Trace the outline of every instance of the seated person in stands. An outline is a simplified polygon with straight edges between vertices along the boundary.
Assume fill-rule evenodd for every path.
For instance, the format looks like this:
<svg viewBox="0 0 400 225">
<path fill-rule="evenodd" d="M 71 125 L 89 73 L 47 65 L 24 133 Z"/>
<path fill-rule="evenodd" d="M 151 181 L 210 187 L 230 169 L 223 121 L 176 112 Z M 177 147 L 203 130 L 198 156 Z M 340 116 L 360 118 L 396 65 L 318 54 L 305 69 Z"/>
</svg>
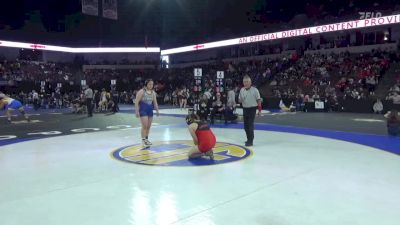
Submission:
<svg viewBox="0 0 400 225">
<path fill-rule="evenodd" d="M 215 100 L 212 104 L 213 110 L 212 108 L 211 115 L 211 124 L 214 124 L 214 119 L 216 115 L 224 115 L 225 113 L 225 105 L 224 105 L 221 97 L 221 93 L 217 93 L 216 96 Z"/>
<path fill-rule="evenodd" d="M 226 125 L 228 121 L 232 122 L 236 122 L 237 118 L 238 118 L 237 114 L 233 113 L 235 112 L 236 104 L 233 102 L 228 102 L 225 108 L 225 112 L 224 116 L 225 122 Z"/>
<path fill-rule="evenodd" d="M 93 107 L 94 107 L 93 111 L 95 112 L 99 112 L 99 107 L 100 99 L 101 95 L 100 97 L 100 92 L 98 90 L 94 90 L 94 96 L 93 98 L 94 102 Z"/>
<path fill-rule="evenodd" d="M 305 104 L 304 103 L 304 96 L 301 94 L 297 96 L 296 103 L 296 111 L 303 111 L 304 109 Z"/>
<path fill-rule="evenodd" d="M 328 106 L 328 111 L 339 111 L 339 103 L 337 97 L 338 96 L 330 96 L 329 95 L 327 104 Z"/>
<path fill-rule="evenodd" d="M 391 87 L 389 91 L 394 92 L 400 92 L 399 84 L 398 86 L 397 84 L 395 85 L 392 87 Z"/>
<path fill-rule="evenodd" d="M 74 99 L 72 102 L 73 109 L 73 113 L 78 113 L 76 114 L 85 113 L 86 107 L 85 103 L 83 102 L 82 102 L 81 98 L 77 97 L 79 98 Z"/>
<path fill-rule="evenodd" d="M 400 104 L 400 96 L 397 92 L 393 92 L 392 94 L 387 97 L 387 100 L 392 100 L 393 102 L 393 104 Z"/>
<path fill-rule="evenodd" d="M 280 109 L 284 112 L 294 112 L 296 111 L 296 107 L 292 101 L 291 104 L 288 108 L 284 103 L 282 99 L 281 98 L 279 105 Z"/>
<path fill-rule="evenodd" d="M 207 121 L 209 113 L 210 113 L 210 107 L 208 105 L 206 101 L 202 100 L 200 103 L 198 114 L 198 117 L 199 115 L 201 121 Z"/>
<path fill-rule="evenodd" d="M 236 121 L 238 117 L 236 113 L 235 115 L 235 110 L 237 106 L 236 101 L 236 95 L 235 90 L 231 87 L 227 87 L 227 98 L 225 110 L 225 123 L 226 125 L 227 121 L 236 122 Z"/>
<path fill-rule="evenodd" d="M 378 100 L 374 103 L 373 108 L 374 113 L 381 114 L 383 110 L 383 105 L 380 99 L 376 99 Z"/>
<path fill-rule="evenodd" d="M 113 111 L 111 112 L 116 113 L 116 110 L 114 110 L 115 106 L 115 101 L 114 103 L 113 99 L 110 99 L 107 104 L 107 109 Z"/>
<path fill-rule="evenodd" d="M 320 99 L 320 97 L 318 93 L 314 93 L 314 95 L 312 97 L 314 101 L 319 101 Z"/>
<path fill-rule="evenodd" d="M 387 124 L 388 134 L 391 136 L 400 136 L 400 115 L 398 111 L 396 110 L 392 110 L 390 111 L 389 111 L 384 115 L 387 119 Z"/>
<path fill-rule="evenodd" d="M 54 96 L 54 92 L 51 97 L 49 99 L 49 108 L 52 109 L 56 107 L 56 100 Z"/>
<path fill-rule="evenodd" d="M 68 96 L 64 96 L 62 102 L 63 100 L 64 107 L 70 107 L 71 103 L 71 101 L 70 101 Z"/>
</svg>

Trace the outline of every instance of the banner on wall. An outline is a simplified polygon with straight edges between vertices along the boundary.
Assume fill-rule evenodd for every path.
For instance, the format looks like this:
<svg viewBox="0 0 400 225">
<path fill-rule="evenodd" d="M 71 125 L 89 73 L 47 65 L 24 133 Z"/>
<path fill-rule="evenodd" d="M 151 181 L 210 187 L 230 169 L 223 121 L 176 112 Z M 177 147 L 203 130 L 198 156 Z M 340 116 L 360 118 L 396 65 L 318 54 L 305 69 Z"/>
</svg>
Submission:
<svg viewBox="0 0 400 225">
<path fill-rule="evenodd" d="M 102 5 L 103 3 L 103 17 L 110 19 L 118 20 L 116 19 L 118 19 L 117 0 L 103 0 Z"/>
<path fill-rule="evenodd" d="M 82 13 L 89 15 L 96 16 L 100 15 L 99 14 L 99 4 L 98 0 L 82 0 Z"/>
</svg>

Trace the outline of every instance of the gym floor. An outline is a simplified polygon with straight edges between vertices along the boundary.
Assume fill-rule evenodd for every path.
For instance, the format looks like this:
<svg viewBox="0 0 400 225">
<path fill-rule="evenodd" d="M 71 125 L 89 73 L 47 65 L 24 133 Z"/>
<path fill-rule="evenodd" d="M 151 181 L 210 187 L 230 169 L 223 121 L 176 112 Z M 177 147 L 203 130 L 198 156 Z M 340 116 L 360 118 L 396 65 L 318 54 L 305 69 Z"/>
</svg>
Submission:
<svg viewBox="0 0 400 225">
<path fill-rule="evenodd" d="M 86 225 L 133 224 L 269 224 L 276 225 L 297 224 L 311 225 L 364 224 L 397 225 L 400 220 L 399 208 L 400 196 L 400 139 L 386 136 L 385 122 L 382 115 L 335 113 L 266 113 L 261 117 L 257 117 L 254 147 L 244 148 L 245 134 L 242 123 L 212 126 L 218 141 L 215 150 L 215 160 L 206 158 L 187 160 L 187 151 L 192 145 L 183 117 L 188 112 L 177 109 L 161 109 L 161 117 L 155 117 L 150 136 L 153 146 L 144 149 L 140 144 L 140 121 L 132 115 L 133 106 L 121 106 L 122 112 L 114 115 L 96 114 L 91 118 L 62 111 L 42 110 L 33 114 L 31 123 L 27 123 L 20 117 L 15 117 L 13 124 L 7 124 L 6 118 L 0 116 L 0 216 L 2 225 L 27 225 L 82 224 Z"/>
</svg>

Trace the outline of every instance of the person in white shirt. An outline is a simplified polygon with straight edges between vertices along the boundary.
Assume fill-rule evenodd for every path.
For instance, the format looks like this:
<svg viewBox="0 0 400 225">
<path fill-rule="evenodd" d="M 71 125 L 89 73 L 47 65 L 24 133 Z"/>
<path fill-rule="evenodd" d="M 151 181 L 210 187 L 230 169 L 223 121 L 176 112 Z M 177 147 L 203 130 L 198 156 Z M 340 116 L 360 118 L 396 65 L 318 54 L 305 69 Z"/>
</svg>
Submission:
<svg viewBox="0 0 400 225">
<path fill-rule="evenodd" d="M 394 101 L 393 102 L 393 104 L 400 104 L 400 96 L 397 92 L 393 92 L 395 93 L 387 99 L 390 100 Z"/>
<path fill-rule="evenodd" d="M 34 90 L 32 91 L 32 95 L 34 110 L 36 111 L 40 108 L 39 99 L 39 94 Z"/>
<path fill-rule="evenodd" d="M 93 116 L 92 111 L 93 113 L 93 103 L 92 105 L 93 99 L 93 90 L 88 86 L 87 85 L 84 93 L 87 107 L 88 115 L 88 117 L 92 117 Z"/>
<path fill-rule="evenodd" d="M 257 109 L 258 109 L 258 115 L 260 115 L 262 110 L 260 93 L 257 88 L 253 87 L 252 86 L 250 77 L 246 75 L 243 79 L 243 83 L 244 87 L 240 91 L 239 98 L 239 102 L 242 103 L 243 111 L 244 125 L 245 133 L 246 131 L 247 140 L 245 143 L 246 146 L 252 146 L 254 138 L 254 121 Z"/>
<path fill-rule="evenodd" d="M 377 100 L 373 106 L 373 109 L 374 113 L 381 114 L 383 110 L 383 105 L 380 99 L 377 99 Z"/>
</svg>

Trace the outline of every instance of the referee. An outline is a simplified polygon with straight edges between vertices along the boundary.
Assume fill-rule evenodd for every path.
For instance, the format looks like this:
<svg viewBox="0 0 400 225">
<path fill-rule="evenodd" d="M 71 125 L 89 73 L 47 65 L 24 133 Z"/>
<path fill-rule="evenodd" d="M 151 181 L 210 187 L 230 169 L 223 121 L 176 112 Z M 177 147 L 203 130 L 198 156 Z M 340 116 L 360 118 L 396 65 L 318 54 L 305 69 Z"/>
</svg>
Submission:
<svg viewBox="0 0 400 225">
<path fill-rule="evenodd" d="M 261 104 L 261 99 L 260 94 L 257 88 L 252 87 L 251 79 L 247 74 L 243 79 L 243 87 L 240 91 L 239 96 L 239 102 L 242 103 L 243 110 L 244 124 L 244 128 L 246 133 L 247 139 L 245 146 L 252 146 L 254 137 L 254 121 L 257 109 L 260 116 L 262 107 Z"/>
<path fill-rule="evenodd" d="M 93 116 L 92 112 L 93 114 L 93 103 L 92 105 L 93 97 L 93 90 L 88 86 L 86 86 L 86 88 L 84 92 L 84 95 L 86 99 L 86 103 L 88 115 L 88 117 L 92 117 Z"/>
</svg>

